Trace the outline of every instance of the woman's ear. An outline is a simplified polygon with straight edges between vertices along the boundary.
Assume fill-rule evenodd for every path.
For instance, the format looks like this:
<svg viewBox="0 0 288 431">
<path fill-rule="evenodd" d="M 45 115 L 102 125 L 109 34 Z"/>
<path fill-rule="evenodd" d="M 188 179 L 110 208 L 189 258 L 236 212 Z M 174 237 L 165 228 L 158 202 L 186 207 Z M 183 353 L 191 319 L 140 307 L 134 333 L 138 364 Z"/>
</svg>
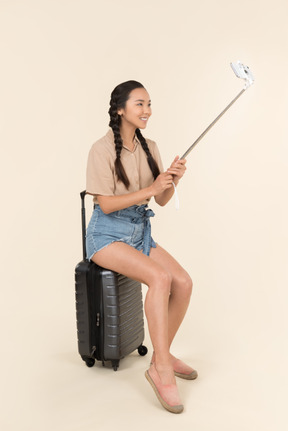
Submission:
<svg viewBox="0 0 288 431">
<path fill-rule="evenodd" d="M 120 116 L 124 115 L 123 114 L 123 109 L 121 109 L 117 111 L 117 114 Z"/>
</svg>

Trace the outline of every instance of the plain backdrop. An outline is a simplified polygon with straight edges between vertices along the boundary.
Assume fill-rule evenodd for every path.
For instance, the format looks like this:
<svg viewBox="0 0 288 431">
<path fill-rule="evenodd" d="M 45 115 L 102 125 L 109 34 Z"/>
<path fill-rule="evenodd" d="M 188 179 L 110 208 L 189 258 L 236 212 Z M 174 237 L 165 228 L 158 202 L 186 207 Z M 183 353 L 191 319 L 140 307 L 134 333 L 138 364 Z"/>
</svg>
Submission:
<svg viewBox="0 0 288 431">
<path fill-rule="evenodd" d="M 288 65 L 287 0 L 201 0 L 148 0 L 141 2 L 130 0 L 0 0 L 0 29 L 1 61 L 0 76 L 1 208 L 1 430 L 81 431 L 122 429 L 211 430 L 287 430 L 287 318 L 288 160 L 287 130 L 288 98 L 287 71 Z M 179 186 L 180 210 L 176 211 L 173 198 L 164 209 L 151 202 L 151 207 L 156 213 L 152 226 L 154 239 L 172 253 L 190 273 L 194 283 L 191 304 L 172 351 L 198 369 L 199 377 L 195 382 L 178 381 L 185 408 L 183 415 L 171 415 L 161 407 L 144 376 L 152 351 L 148 333 L 145 342 L 151 353 L 142 358 L 135 352 L 121 362 L 118 372 L 98 364 L 88 370 L 77 351 L 74 287 L 74 267 L 81 259 L 80 191 L 84 189 L 87 156 L 91 145 L 107 131 L 110 93 L 118 83 L 131 79 L 142 81 L 151 96 L 153 113 L 144 135 L 156 141 L 166 167 L 187 148 L 243 87 L 244 82 L 236 78 L 229 64 L 238 60 L 249 65 L 255 77 L 255 83 L 235 104 L 188 157 L 186 174 Z M 87 218 L 92 210 L 92 200 L 87 198 Z"/>
</svg>

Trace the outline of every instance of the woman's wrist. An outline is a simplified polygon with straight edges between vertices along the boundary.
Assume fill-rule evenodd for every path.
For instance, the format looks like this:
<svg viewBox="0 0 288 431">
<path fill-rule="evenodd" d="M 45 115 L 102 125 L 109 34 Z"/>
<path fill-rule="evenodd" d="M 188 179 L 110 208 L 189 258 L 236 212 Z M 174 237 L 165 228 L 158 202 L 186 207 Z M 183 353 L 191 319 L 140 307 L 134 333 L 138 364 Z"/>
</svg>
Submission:
<svg viewBox="0 0 288 431">
<path fill-rule="evenodd" d="M 147 192 L 147 198 L 150 199 L 154 196 L 154 194 L 152 186 L 153 185 L 149 186 L 146 188 Z"/>
</svg>

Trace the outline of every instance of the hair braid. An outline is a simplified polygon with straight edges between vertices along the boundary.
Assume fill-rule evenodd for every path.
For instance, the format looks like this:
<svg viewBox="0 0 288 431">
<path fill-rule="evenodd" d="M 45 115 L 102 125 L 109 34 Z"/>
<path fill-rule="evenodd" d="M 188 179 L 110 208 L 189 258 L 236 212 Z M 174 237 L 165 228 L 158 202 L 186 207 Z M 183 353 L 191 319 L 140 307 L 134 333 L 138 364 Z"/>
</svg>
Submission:
<svg viewBox="0 0 288 431">
<path fill-rule="evenodd" d="M 141 144 L 143 149 L 145 152 L 147 156 L 147 160 L 152 173 L 155 180 L 160 173 L 160 172 L 159 168 L 149 149 L 148 145 L 139 128 L 136 129 L 136 134 Z"/>
<path fill-rule="evenodd" d="M 115 169 L 118 181 L 122 181 L 128 190 L 130 183 L 123 166 L 121 160 L 121 153 L 123 145 L 123 141 L 121 137 L 120 130 L 120 123 L 121 119 L 117 112 L 117 104 L 115 100 L 112 95 L 111 99 L 109 112 L 110 118 L 109 126 L 112 128 L 114 134 L 114 138 L 116 154 L 115 165 Z"/>
</svg>

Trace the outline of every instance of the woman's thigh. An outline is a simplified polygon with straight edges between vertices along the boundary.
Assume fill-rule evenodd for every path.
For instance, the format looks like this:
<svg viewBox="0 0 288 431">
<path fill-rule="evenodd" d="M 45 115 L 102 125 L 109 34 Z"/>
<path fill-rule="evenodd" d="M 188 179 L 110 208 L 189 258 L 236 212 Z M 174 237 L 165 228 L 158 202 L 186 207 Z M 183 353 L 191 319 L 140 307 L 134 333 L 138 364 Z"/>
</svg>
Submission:
<svg viewBox="0 0 288 431">
<path fill-rule="evenodd" d="M 186 286 L 188 290 L 192 289 L 193 284 L 191 279 L 189 275 L 185 269 L 179 264 L 175 258 L 171 255 L 163 248 L 157 244 L 157 248 L 151 248 L 150 255 L 150 259 L 156 262 L 169 272 L 172 278 L 172 289 L 181 286 Z"/>
<path fill-rule="evenodd" d="M 152 259 L 128 244 L 121 242 L 115 242 L 95 253 L 91 260 L 100 266 L 122 274 L 150 286 L 151 283 L 156 282 L 159 278 L 167 280 L 167 277 L 171 281 L 170 273 L 165 267 L 157 262 L 157 260 Z"/>
</svg>

